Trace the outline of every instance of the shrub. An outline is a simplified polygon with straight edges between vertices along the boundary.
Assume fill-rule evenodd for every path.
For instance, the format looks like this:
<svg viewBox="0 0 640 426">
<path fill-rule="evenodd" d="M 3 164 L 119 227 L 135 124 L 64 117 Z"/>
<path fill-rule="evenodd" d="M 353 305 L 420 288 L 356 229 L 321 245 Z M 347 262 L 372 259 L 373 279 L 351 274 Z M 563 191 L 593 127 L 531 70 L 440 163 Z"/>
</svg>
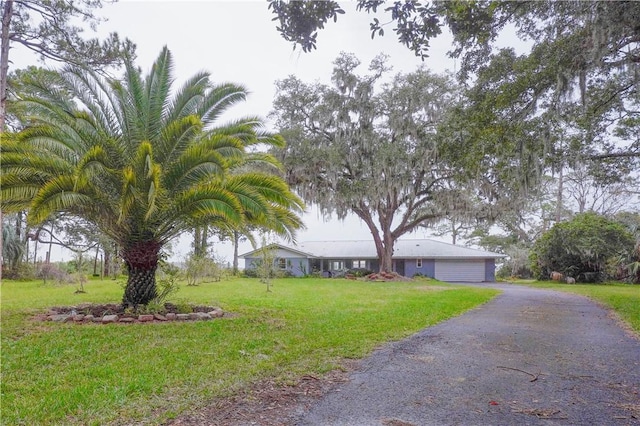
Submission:
<svg viewBox="0 0 640 426">
<path fill-rule="evenodd" d="M 167 262 L 162 262 L 160 265 L 159 272 L 156 285 L 157 289 L 157 296 L 149 303 L 155 306 L 162 306 L 168 298 L 176 293 L 179 289 L 178 281 L 181 274 L 179 268 Z"/>
<path fill-rule="evenodd" d="M 36 276 L 36 272 L 35 268 L 33 264 L 28 262 L 19 262 L 9 268 L 2 268 L 2 274 L 3 278 L 9 279 L 20 280 L 32 280 Z"/>
<path fill-rule="evenodd" d="M 373 273 L 374 272 L 370 270 L 365 268 L 352 268 L 348 270 L 347 269 L 346 274 L 350 274 L 356 277 L 363 277 L 369 275 Z"/>
<path fill-rule="evenodd" d="M 250 278 L 257 278 L 258 276 L 258 272 L 256 268 L 248 268 L 250 269 L 245 269 L 243 272 L 244 276 Z"/>
<path fill-rule="evenodd" d="M 574 277 L 577 281 L 588 282 L 602 281 L 608 278 L 607 269 L 611 270 L 611 259 L 628 259 L 634 247 L 635 239 L 622 225 L 597 214 L 591 212 L 578 215 L 570 221 L 556 224 L 536 241 L 532 250 L 531 261 L 531 268 L 537 279 L 545 280 L 549 278 L 552 271 L 557 271 L 569 277 Z"/>
<path fill-rule="evenodd" d="M 196 286 L 203 282 L 210 279 L 216 282 L 220 281 L 225 271 L 220 262 L 215 259 L 215 258 L 207 256 L 198 256 L 191 254 L 187 259 L 185 263 L 186 265 L 186 270 L 187 286 Z"/>
<path fill-rule="evenodd" d="M 43 283 L 46 285 L 48 280 L 52 280 L 58 283 L 63 283 L 68 281 L 70 277 L 68 273 L 60 268 L 57 264 L 53 263 L 45 263 L 37 265 L 36 277 L 43 279 Z"/>
</svg>

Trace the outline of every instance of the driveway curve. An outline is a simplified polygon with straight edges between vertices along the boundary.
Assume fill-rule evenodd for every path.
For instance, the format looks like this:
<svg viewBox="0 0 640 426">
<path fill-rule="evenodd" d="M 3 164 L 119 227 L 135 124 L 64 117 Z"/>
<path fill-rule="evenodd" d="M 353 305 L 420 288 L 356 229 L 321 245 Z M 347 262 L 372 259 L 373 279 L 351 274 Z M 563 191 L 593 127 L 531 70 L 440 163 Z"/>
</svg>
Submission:
<svg viewBox="0 0 640 426">
<path fill-rule="evenodd" d="M 426 329 L 407 339 L 384 346 L 361 363 L 348 382 L 338 385 L 298 416 L 294 423 L 299 426 L 314 425 L 393 426 L 464 425 L 640 425 L 640 341 L 621 328 L 606 310 L 582 296 L 505 284 L 489 284 L 485 286 L 501 289 L 503 293 L 490 302 L 463 315 Z"/>
</svg>

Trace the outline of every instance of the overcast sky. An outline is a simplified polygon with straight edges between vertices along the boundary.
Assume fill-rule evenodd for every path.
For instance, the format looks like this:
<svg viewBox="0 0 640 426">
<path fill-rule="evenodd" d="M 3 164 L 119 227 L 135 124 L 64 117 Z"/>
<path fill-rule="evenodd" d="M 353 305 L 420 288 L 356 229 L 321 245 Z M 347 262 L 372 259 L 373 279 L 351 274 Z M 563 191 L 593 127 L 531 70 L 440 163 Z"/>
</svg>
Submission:
<svg viewBox="0 0 640 426">
<path fill-rule="evenodd" d="M 411 72 L 420 66 L 423 62 L 397 41 L 390 25 L 382 38 L 371 39 L 369 28 L 370 16 L 363 12 L 355 12 L 355 2 L 341 2 L 347 14 L 340 16 L 337 23 L 331 22 L 318 34 L 318 50 L 308 53 L 293 49 L 290 43 L 281 38 L 265 1 L 141 1 L 121 0 L 117 3 L 105 5 L 99 15 L 109 19 L 98 27 L 98 35 L 116 31 L 122 38 L 127 37 L 137 44 L 137 63 L 146 74 L 165 44 L 173 54 L 176 80 L 180 82 L 202 70 L 210 72 L 214 81 L 240 83 L 250 91 L 249 101 L 230 109 L 229 118 L 247 115 L 267 116 L 271 109 L 275 90 L 274 82 L 293 74 L 306 82 L 329 82 L 333 62 L 341 51 L 355 54 L 362 63 L 360 72 L 364 74 L 371 59 L 382 52 L 389 55 L 394 72 Z M 356 217 L 349 218 L 343 222 L 336 219 L 325 221 L 311 208 L 303 217 L 308 229 L 298 233 L 298 241 L 361 239 L 371 239 L 371 235 L 365 225 Z M 440 73 L 455 70 L 455 62 L 446 56 L 451 40 L 446 33 L 433 42 L 430 57 L 424 63 L 431 70 Z M 34 56 L 15 45 L 10 55 L 15 69 L 36 63 Z M 174 247 L 172 259 L 182 260 L 189 250 L 189 243 L 183 241 Z M 217 254 L 229 259 L 232 252 L 230 244 L 214 244 Z M 246 243 L 239 248 L 241 253 L 251 250 L 250 244 Z M 412 238 L 422 238 L 427 235 L 420 230 Z M 55 259 L 60 253 L 52 253 Z"/>
</svg>

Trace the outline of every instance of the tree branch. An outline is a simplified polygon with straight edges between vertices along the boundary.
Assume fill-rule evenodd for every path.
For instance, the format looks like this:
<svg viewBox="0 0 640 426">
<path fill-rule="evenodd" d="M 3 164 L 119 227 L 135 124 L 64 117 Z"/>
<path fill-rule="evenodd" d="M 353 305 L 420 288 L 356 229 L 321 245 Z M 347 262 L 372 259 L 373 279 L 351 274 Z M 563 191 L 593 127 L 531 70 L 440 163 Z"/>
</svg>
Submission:
<svg viewBox="0 0 640 426">
<path fill-rule="evenodd" d="M 640 158 L 640 152 L 619 152 L 615 153 L 610 153 L 594 155 L 587 157 L 590 159 L 594 160 L 598 160 L 612 158 Z"/>
</svg>

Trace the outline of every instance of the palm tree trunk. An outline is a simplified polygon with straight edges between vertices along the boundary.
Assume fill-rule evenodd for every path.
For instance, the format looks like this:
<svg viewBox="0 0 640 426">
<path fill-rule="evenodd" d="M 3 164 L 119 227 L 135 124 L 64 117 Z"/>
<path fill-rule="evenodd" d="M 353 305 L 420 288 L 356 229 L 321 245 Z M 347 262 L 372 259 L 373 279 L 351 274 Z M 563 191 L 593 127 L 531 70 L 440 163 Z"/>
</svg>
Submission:
<svg viewBox="0 0 640 426">
<path fill-rule="evenodd" d="M 135 243 L 123 250 L 123 258 L 128 271 L 128 278 L 123 299 L 123 305 L 126 307 L 131 307 L 135 308 L 139 305 L 145 305 L 152 301 L 157 295 L 155 274 L 158 264 L 158 256 L 161 245 L 155 241 L 146 241 L 144 242 Z"/>
<path fill-rule="evenodd" d="M 123 305 L 127 307 L 132 307 L 134 308 L 140 305 L 145 305 L 152 301 L 157 296 L 155 274 L 156 268 L 149 269 L 135 268 L 128 268 L 129 272 L 128 279 L 123 299 Z"/>
</svg>

